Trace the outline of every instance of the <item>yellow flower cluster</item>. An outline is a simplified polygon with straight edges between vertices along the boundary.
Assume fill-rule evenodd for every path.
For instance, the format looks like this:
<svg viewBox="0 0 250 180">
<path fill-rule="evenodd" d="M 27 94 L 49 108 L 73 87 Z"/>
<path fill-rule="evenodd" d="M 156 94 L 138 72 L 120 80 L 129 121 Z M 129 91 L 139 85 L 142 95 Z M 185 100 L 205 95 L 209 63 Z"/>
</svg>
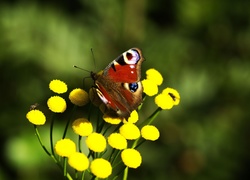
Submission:
<svg viewBox="0 0 250 180">
<path fill-rule="evenodd" d="M 142 82 L 144 93 L 149 96 L 155 96 L 154 100 L 158 107 L 154 113 L 146 120 L 140 123 L 140 117 L 138 113 L 140 109 L 132 111 L 129 118 L 114 117 L 109 114 L 110 112 L 105 105 L 96 94 L 95 89 L 91 88 L 89 93 L 79 88 L 74 89 L 70 92 L 68 97 L 70 102 L 76 106 L 74 107 L 87 105 L 90 99 L 93 104 L 96 104 L 103 113 L 102 119 L 97 116 L 97 120 L 92 121 L 92 117 L 97 115 L 90 110 L 88 115 L 85 116 L 89 118 L 79 117 L 72 121 L 72 130 L 78 137 L 78 144 L 66 137 L 66 133 L 71 120 L 68 120 L 63 137 L 55 143 L 51 142 L 51 155 L 58 164 L 63 159 L 67 161 L 69 166 L 80 172 L 83 171 L 90 172 L 91 179 L 98 178 L 107 178 L 112 175 L 115 160 L 120 160 L 127 168 L 138 168 L 142 162 L 142 157 L 137 148 L 140 145 L 146 140 L 153 141 L 157 140 L 160 136 L 159 130 L 151 124 L 156 113 L 163 109 L 170 109 L 174 106 L 179 104 L 180 100 L 180 96 L 178 92 L 171 88 L 164 89 L 160 94 L 156 95 L 158 93 L 158 87 L 163 83 L 163 77 L 156 69 L 149 69 L 146 73 L 146 78 Z M 50 97 L 47 101 L 47 105 L 49 110 L 54 113 L 64 113 L 67 108 L 67 103 L 65 99 L 58 95 L 67 92 L 68 89 L 66 84 L 59 80 L 52 80 L 49 84 L 49 89 L 57 94 Z M 38 110 L 37 108 L 33 108 L 26 114 L 26 118 L 34 125 L 42 125 L 46 123 L 46 118 L 42 111 Z M 52 135 L 53 123 L 51 123 L 50 141 L 53 141 Z M 87 147 L 88 151 L 88 155 L 82 150 L 82 147 Z M 39 140 L 44 149 L 45 148 L 40 139 Z M 58 158 L 58 156 L 63 157 L 65 158 Z M 120 158 L 116 157 L 120 154 Z M 49 154 L 48 150 L 45 151 Z"/>
<path fill-rule="evenodd" d="M 49 109 L 50 110 L 55 113 L 64 113 L 67 107 L 67 104 L 65 99 L 57 95 L 55 95 L 50 97 L 47 101 L 47 105 Z M 77 88 L 70 92 L 69 96 L 69 100 L 75 105 L 80 106 L 86 105 L 89 101 L 88 94 L 87 92 L 81 89 Z M 46 118 L 43 113 L 39 110 L 35 109 L 32 108 L 26 115 L 26 117 L 32 124 L 37 125 L 42 125 L 46 122 Z M 54 92 L 58 94 L 66 93 L 68 89 L 66 84 L 62 81 L 55 79 L 57 80 L 52 80 L 49 84 L 49 89 Z M 84 134 L 85 133 L 86 135 L 86 132 L 82 133 Z"/>
</svg>

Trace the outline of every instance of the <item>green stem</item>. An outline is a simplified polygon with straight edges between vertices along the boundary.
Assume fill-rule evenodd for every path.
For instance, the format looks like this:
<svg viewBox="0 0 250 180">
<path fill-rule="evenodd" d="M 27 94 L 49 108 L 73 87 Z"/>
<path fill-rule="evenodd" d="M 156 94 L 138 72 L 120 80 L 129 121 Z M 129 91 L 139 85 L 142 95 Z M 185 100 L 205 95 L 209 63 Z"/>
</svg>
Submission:
<svg viewBox="0 0 250 180">
<path fill-rule="evenodd" d="M 137 144 L 140 139 L 140 137 L 136 139 L 133 144 L 131 148 L 135 149 L 134 148 L 138 145 Z"/>
<path fill-rule="evenodd" d="M 78 138 L 78 144 L 79 152 L 82 152 L 81 147 L 81 142 L 82 136 L 79 135 Z"/>
<path fill-rule="evenodd" d="M 65 138 L 67 133 L 68 127 L 73 116 L 74 112 L 75 111 L 77 106 L 75 105 L 73 108 L 72 112 L 69 118 L 68 119 L 67 123 L 66 124 L 62 138 L 63 140 Z"/>
<path fill-rule="evenodd" d="M 147 141 L 144 139 L 138 144 L 135 144 L 137 145 L 133 148 L 136 149 L 137 148 L 145 142 Z"/>
<path fill-rule="evenodd" d="M 67 162 L 65 157 L 63 157 L 63 173 L 65 178 L 67 175 L 67 163 L 66 165 Z"/>
<path fill-rule="evenodd" d="M 128 174 L 128 168 L 127 166 L 124 170 L 123 180 L 127 180 Z"/>
<path fill-rule="evenodd" d="M 36 125 L 34 125 L 35 131 L 35 133 L 37 137 L 40 144 L 46 153 L 50 156 L 51 156 L 51 154 L 44 145 L 42 141 L 38 130 Z"/>
<path fill-rule="evenodd" d="M 138 106 L 138 111 L 140 111 L 141 107 L 142 109 L 143 103 L 140 103 L 142 104 Z M 147 96 L 144 96 L 142 102 L 144 102 Z"/>
<path fill-rule="evenodd" d="M 86 170 L 82 172 L 82 175 L 81 180 L 84 180 Z"/>
<path fill-rule="evenodd" d="M 147 124 L 148 125 L 150 125 L 152 122 L 153 124 L 153 122 L 158 115 L 161 111 L 162 110 L 159 106 L 145 121 L 141 124 L 141 128 L 142 127 Z"/>
<path fill-rule="evenodd" d="M 54 156 L 54 151 L 53 138 L 53 132 L 54 120 L 53 115 L 52 115 L 50 127 L 50 140 L 51 152 Z"/>
<path fill-rule="evenodd" d="M 44 145 L 41 139 L 41 137 L 38 130 L 36 125 L 34 126 L 35 130 L 35 133 L 37 137 L 40 144 L 46 153 L 47 154 L 51 157 L 58 166 L 61 170 L 62 168 L 60 164 L 54 155 L 50 153 Z M 69 173 L 66 172 L 66 173 L 65 177 L 66 176 L 68 180 L 73 180 Z"/>
<path fill-rule="evenodd" d="M 110 162 L 112 163 L 110 164 L 114 164 L 114 163 L 118 157 L 118 155 L 122 152 L 119 150 L 117 150 L 114 157 Z"/>
</svg>

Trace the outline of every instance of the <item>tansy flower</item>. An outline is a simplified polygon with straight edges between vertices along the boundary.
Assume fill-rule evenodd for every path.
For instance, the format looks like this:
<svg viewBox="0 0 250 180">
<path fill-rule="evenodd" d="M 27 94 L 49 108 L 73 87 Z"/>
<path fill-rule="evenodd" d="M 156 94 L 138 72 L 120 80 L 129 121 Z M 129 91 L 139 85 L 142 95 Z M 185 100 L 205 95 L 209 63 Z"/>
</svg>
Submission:
<svg viewBox="0 0 250 180">
<path fill-rule="evenodd" d="M 145 125 L 141 130 L 141 134 L 144 139 L 154 141 L 158 139 L 160 135 L 159 131 L 155 126 L 151 125 Z"/>
<path fill-rule="evenodd" d="M 60 156 L 64 157 L 68 157 L 72 154 L 76 152 L 76 147 L 75 143 L 72 140 L 68 139 L 62 139 L 58 141 L 57 142 L 55 145 L 55 152 Z"/>
<path fill-rule="evenodd" d="M 61 94 L 66 92 L 67 90 L 67 85 L 62 81 L 55 79 L 57 80 L 52 80 L 49 84 L 49 86 L 50 90 L 51 90 L 56 93 Z"/>
<path fill-rule="evenodd" d="M 69 98 L 72 103 L 78 106 L 82 106 L 86 105 L 89 101 L 88 93 L 85 91 L 79 88 L 75 88 L 77 89 L 72 90 L 69 95 Z"/>
<path fill-rule="evenodd" d="M 47 102 L 47 104 L 49 108 L 52 112 L 58 113 L 62 113 L 66 110 L 67 104 L 66 106 L 66 101 L 61 97 L 57 96 L 53 96 L 49 98 Z"/>
<path fill-rule="evenodd" d="M 106 178 L 111 175 L 112 171 L 112 167 L 109 161 L 106 160 L 102 158 L 96 158 L 98 159 L 94 159 L 91 163 L 90 168 L 91 171 L 96 177 L 101 178 Z"/>
<path fill-rule="evenodd" d="M 164 110 L 169 109 L 171 109 L 173 107 L 174 103 L 174 102 L 171 96 L 165 93 L 164 94 L 162 93 L 160 94 L 158 94 L 155 98 L 155 102 L 157 106 Z"/>
<path fill-rule="evenodd" d="M 112 133 L 108 138 L 108 142 L 110 146 L 116 149 L 122 150 L 123 149 L 127 148 L 127 141 L 121 134 L 117 133 Z"/>
<path fill-rule="evenodd" d="M 106 146 L 106 141 L 105 137 L 102 134 L 96 133 L 95 132 L 91 134 L 86 138 L 86 143 L 89 149 L 93 150 L 95 152 L 101 152 L 105 150 Z"/>
<path fill-rule="evenodd" d="M 133 112 L 131 113 L 129 118 L 128 118 L 127 122 L 132 123 L 136 123 L 137 122 L 139 118 L 138 114 L 136 110 L 133 110 L 135 111 L 131 111 Z M 126 124 L 126 121 L 125 122 Z"/>
<path fill-rule="evenodd" d="M 86 170 L 89 166 L 89 161 L 85 154 L 78 152 L 74 152 L 76 153 L 71 154 L 68 159 L 68 164 L 72 167 L 78 171 L 82 171 Z"/>
<path fill-rule="evenodd" d="M 120 128 L 119 131 L 121 135 L 123 135 L 126 139 L 130 140 L 134 140 L 140 137 L 140 131 L 138 127 L 134 124 L 130 123 L 125 123 L 127 124 L 123 124 Z"/>
<path fill-rule="evenodd" d="M 162 91 L 163 94 L 167 94 L 171 96 L 174 102 L 174 105 L 178 105 L 180 101 L 180 95 L 179 94 L 175 89 L 171 88 L 167 88 Z"/>
<path fill-rule="evenodd" d="M 29 111 L 26 115 L 26 117 L 32 124 L 37 125 L 41 125 L 45 124 L 46 120 L 46 118 L 44 114 L 39 110 L 35 110 L 37 109 Z"/>
<path fill-rule="evenodd" d="M 120 123 L 121 123 L 121 122 L 124 118 L 117 117 L 113 117 L 111 116 L 107 113 L 103 115 L 103 120 L 108 123 L 116 125 Z"/>
<path fill-rule="evenodd" d="M 151 80 L 145 79 L 140 82 L 142 82 L 143 90 L 144 93 L 149 96 L 153 96 L 157 94 L 158 92 L 158 87 L 156 83 Z"/>
<path fill-rule="evenodd" d="M 121 154 L 122 162 L 123 160 L 124 164 L 130 168 L 136 168 L 140 166 L 142 161 L 142 158 L 139 152 L 140 151 L 138 151 L 134 149 L 126 149 L 122 151 Z"/>
<path fill-rule="evenodd" d="M 86 136 L 90 135 L 93 131 L 93 127 L 91 123 L 91 121 L 90 123 L 87 119 L 83 118 L 79 118 L 77 119 L 73 122 L 72 127 L 75 133 L 81 136 Z"/>
<path fill-rule="evenodd" d="M 149 68 L 146 72 L 146 79 L 153 81 L 157 86 L 158 84 L 158 86 L 162 84 L 163 80 L 163 78 L 161 74 L 160 75 L 159 71 L 156 70 L 152 68 L 150 70 Z"/>
</svg>

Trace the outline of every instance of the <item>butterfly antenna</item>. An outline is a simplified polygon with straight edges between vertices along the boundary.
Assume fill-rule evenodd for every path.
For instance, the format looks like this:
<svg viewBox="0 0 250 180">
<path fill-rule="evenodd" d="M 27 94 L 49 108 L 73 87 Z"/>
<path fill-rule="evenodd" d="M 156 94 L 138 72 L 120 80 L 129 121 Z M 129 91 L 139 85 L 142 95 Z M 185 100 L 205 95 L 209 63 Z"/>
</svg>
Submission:
<svg viewBox="0 0 250 180">
<path fill-rule="evenodd" d="M 73 67 L 84 71 L 90 73 L 92 71 L 87 70 L 75 65 L 73 65 Z"/>
</svg>

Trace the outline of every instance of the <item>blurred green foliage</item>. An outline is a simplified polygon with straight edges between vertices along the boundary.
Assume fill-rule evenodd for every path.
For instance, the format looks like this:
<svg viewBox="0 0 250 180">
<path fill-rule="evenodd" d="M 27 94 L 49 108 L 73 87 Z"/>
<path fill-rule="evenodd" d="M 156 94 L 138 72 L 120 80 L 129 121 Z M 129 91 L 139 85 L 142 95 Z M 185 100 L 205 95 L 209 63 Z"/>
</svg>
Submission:
<svg viewBox="0 0 250 180">
<path fill-rule="evenodd" d="M 0 179 L 49 179 L 62 178 L 59 170 L 53 162 L 42 150 L 34 134 L 33 127 L 27 122 L 25 115 L 31 104 L 37 103 L 45 105 L 49 95 L 48 84 L 51 79 L 58 78 L 68 83 L 69 88 L 81 87 L 83 77 L 88 77 L 88 73 L 72 68 L 74 64 L 88 70 L 100 70 L 121 53 L 134 46 L 142 49 L 146 60 L 142 68 L 142 76 L 145 77 L 145 69 L 154 68 L 160 71 L 164 77 L 164 83 L 161 87 L 172 87 L 178 90 L 181 96 L 181 104 L 170 111 L 163 111 L 155 123 L 160 129 L 161 137 L 157 142 L 144 144 L 140 149 L 143 157 L 143 164 L 139 169 L 130 171 L 129 179 L 169 179 L 173 180 L 186 179 L 216 179 L 220 180 L 241 179 L 249 179 L 250 150 L 249 131 L 250 68 L 250 1 L 240 0 L 236 1 L 216 0 L 205 1 L 191 0 L 166 1 L 162 0 L 149 1 L 143 0 L 95 0 L 91 1 L 83 0 L 46 1 L 30 0 L 0 1 L 0 56 L 1 90 L 0 138 L 2 145 L 0 151 Z M 153 103 L 145 105 L 145 112 L 152 112 L 155 107 Z M 40 128 L 46 137 L 48 127 Z M 95 61 L 90 53 L 93 47 Z"/>
</svg>

